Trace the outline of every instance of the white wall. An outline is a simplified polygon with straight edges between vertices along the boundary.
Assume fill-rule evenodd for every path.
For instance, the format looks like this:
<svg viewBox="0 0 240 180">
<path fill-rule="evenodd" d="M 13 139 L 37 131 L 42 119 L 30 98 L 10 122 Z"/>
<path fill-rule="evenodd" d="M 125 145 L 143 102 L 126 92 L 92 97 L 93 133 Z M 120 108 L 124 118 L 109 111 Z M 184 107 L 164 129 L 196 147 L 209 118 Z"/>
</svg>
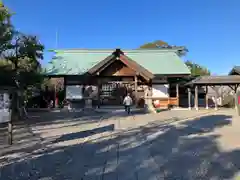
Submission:
<svg viewBox="0 0 240 180">
<path fill-rule="evenodd" d="M 168 88 L 169 90 L 169 84 L 159 85 L 154 85 L 153 83 L 152 88 L 152 93 L 153 91 L 152 97 L 161 97 L 159 98 L 169 97 Z"/>
<path fill-rule="evenodd" d="M 10 120 L 9 105 L 10 100 L 9 99 L 9 95 L 6 93 L 0 93 L 0 123 L 8 122 Z"/>
</svg>

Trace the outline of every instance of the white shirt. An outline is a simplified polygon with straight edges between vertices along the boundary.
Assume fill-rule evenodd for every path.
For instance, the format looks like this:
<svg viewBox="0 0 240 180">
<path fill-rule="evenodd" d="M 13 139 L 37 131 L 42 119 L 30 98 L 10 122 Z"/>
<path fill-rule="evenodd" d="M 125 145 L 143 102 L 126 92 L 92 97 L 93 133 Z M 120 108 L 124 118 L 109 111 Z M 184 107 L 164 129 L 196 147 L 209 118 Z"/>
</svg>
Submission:
<svg viewBox="0 0 240 180">
<path fill-rule="evenodd" d="M 123 104 L 127 106 L 130 106 L 132 103 L 132 98 L 130 96 L 126 96 L 124 99 Z"/>
</svg>

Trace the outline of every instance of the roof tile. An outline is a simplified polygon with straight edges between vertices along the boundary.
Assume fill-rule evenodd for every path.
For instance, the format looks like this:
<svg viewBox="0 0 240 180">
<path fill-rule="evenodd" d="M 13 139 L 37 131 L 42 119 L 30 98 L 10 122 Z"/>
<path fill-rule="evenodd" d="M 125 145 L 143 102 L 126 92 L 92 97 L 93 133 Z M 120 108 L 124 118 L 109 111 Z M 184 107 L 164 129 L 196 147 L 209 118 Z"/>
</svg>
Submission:
<svg viewBox="0 0 240 180">
<path fill-rule="evenodd" d="M 114 50 L 65 50 L 61 51 L 57 51 L 55 55 L 45 68 L 45 75 L 80 75 L 87 72 L 87 71 L 110 55 L 111 55 Z M 191 74 L 188 68 L 178 55 L 173 51 L 169 51 L 165 50 L 122 50 L 128 57 L 135 61 L 140 65 L 147 69 L 149 71 L 154 74 L 160 74 L 164 75 L 173 74 Z"/>
</svg>

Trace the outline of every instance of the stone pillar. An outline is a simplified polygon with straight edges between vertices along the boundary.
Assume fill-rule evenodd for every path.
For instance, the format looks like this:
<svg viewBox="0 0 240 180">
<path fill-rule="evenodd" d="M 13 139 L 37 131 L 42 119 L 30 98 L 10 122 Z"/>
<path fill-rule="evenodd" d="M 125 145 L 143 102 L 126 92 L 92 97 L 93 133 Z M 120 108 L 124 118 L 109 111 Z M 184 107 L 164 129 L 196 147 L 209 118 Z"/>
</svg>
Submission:
<svg viewBox="0 0 240 180">
<path fill-rule="evenodd" d="M 196 84 L 195 89 L 195 109 L 198 110 L 199 110 L 198 107 L 198 86 Z"/>
<path fill-rule="evenodd" d="M 205 90 L 206 94 L 205 99 L 206 105 L 206 109 L 210 108 L 209 107 L 208 104 L 208 86 L 206 86 L 206 92 Z"/>
<path fill-rule="evenodd" d="M 192 89 L 188 88 L 188 109 L 191 110 L 191 90 Z"/>
<path fill-rule="evenodd" d="M 153 105 L 152 100 L 152 88 L 148 86 L 145 90 L 144 95 L 146 110 L 151 113 L 156 113 L 156 111 Z"/>
<path fill-rule="evenodd" d="M 90 98 L 86 98 L 85 101 L 85 108 L 90 109 L 92 108 L 92 99 Z"/>
</svg>

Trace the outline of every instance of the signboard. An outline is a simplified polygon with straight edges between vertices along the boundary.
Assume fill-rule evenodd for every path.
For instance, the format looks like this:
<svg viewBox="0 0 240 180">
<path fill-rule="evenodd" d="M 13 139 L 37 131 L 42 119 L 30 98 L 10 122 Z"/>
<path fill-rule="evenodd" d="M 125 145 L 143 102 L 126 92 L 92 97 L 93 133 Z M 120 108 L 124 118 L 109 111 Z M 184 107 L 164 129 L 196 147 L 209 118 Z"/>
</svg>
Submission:
<svg viewBox="0 0 240 180">
<path fill-rule="evenodd" d="M 83 98 L 82 91 L 82 86 L 80 85 L 72 85 L 70 86 L 66 86 L 66 99 L 74 99 L 78 100 Z"/>
<path fill-rule="evenodd" d="M 10 115 L 9 108 L 10 102 L 9 95 L 6 93 L 0 93 L 0 123 L 2 123 L 9 122 L 10 120 Z"/>
</svg>

